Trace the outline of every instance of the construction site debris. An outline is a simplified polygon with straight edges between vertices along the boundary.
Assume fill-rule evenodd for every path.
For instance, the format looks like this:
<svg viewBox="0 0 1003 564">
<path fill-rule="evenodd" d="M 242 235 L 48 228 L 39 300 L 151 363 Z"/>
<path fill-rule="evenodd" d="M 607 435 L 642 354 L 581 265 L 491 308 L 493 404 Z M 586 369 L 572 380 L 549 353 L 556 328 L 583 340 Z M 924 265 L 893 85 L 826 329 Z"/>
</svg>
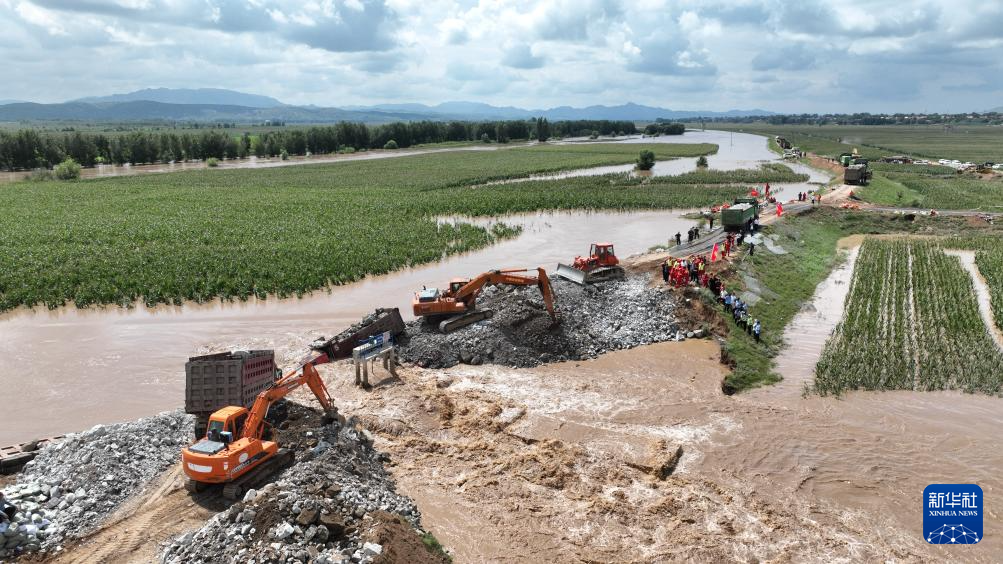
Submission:
<svg viewBox="0 0 1003 564">
<path fill-rule="evenodd" d="M 99 425 L 86 432 L 68 435 L 61 441 L 48 444 L 26 465 L 15 483 L 3 489 L 6 496 L 20 510 L 0 538 L 0 560 L 14 557 L 22 553 L 52 549 L 95 528 L 127 498 L 176 462 L 180 448 L 191 438 L 193 419 L 179 410 L 127 423 L 103 426 Z"/>
<path fill-rule="evenodd" d="M 257 490 L 249 490 L 241 500 L 215 516 L 199 529 L 176 538 L 164 551 L 163 562 L 172 564 L 186 562 L 312 562 L 316 563 L 371 562 L 379 556 L 382 547 L 366 535 L 374 512 L 384 512 L 401 516 L 413 530 L 420 525 L 420 513 L 412 500 L 397 493 L 394 484 L 382 466 L 387 455 L 375 451 L 365 433 L 358 430 L 351 419 L 346 423 L 318 424 L 309 431 L 299 430 L 304 442 L 299 450 L 298 461 L 275 481 Z M 300 419 L 295 412 L 290 414 L 290 419 Z"/>
<path fill-rule="evenodd" d="M 675 304 L 670 294 L 663 289 L 649 287 L 645 277 L 629 277 L 592 286 L 581 286 L 558 278 L 552 281 L 561 323 L 554 327 L 538 294 L 532 289 L 517 287 L 487 287 L 478 299 L 478 307 L 496 311 L 492 318 L 450 334 L 443 334 L 432 324 L 415 321 L 408 323 L 407 336 L 402 338 L 399 352 L 402 360 L 433 368 L 449 367 L 462 363 L 474 365 L 489 363 L 518 367 L 529 367 L 551 362 L 592 358 L 609 351 L 682 338 L 673 314 Z"/>
</svg>

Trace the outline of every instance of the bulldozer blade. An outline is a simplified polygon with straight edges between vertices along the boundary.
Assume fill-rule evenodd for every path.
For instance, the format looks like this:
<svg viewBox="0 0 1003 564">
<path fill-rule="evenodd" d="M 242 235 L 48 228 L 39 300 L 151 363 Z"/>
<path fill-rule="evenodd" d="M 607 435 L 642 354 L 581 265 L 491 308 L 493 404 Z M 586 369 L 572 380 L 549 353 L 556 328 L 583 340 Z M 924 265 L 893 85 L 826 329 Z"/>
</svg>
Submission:
<svg viewBox="0 0 1003 564">
<path fill-rule="evenodd" d="M 560 277 L 580 285 L 584 285 L 586 282 L 586 273 L 571 266 L 559 263 L 555 274 Z"/>
</svg>

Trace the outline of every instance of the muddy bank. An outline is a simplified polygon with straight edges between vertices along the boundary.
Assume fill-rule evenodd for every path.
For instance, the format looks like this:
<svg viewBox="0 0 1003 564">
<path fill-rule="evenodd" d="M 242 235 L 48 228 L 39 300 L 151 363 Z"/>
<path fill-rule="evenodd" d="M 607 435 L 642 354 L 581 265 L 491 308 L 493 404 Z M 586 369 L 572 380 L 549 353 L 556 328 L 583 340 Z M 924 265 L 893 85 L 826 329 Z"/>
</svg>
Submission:
<svg viewBox="0 0 1003 564">
<path fill-rule="evenodd" d="M 552 280 L 559 320 L 556 326 L 545 309 L 539 290 L 535 287 L 487 287 L 478 299 L 478 309 L 494 311 L 494 317 L 448 334 L 442 334 L 435 324 L 420 320 L 409 322 L 406 338 L 402 339 L 399 353 L 402 360 L 433 368 L 451 367 L 460 363 L 476 365 L 487 363 L 516 367 L 536 366 L 544 363 L 593 358 L 605 352 L 674 339 L 679 329 L 674 317 L 675 301 L 670 292 L 660 287 L 650 287 L 646 276 L 632 276 L 625 280 L 582 286 L 559 278 Z"/>
</svg>

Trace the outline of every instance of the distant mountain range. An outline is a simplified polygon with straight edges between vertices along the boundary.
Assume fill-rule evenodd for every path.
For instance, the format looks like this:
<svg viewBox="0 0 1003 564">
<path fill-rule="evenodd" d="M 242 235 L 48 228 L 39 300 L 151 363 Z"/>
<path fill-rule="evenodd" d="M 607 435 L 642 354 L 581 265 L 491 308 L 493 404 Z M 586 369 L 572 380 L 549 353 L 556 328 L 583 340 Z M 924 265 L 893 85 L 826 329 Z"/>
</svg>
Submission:
<svg viewBox="0 0 1003 564">
<path fill-rule="evenodd" d="M 0 105 L 10 104 L 15 103 L 23 103 L 23 101 L 21 100 L 6 99 L 2 99 L 1 101 L 0 99 Z"/>
<path fill-rule="evenodd" d="M 15 103 L 0 106 L 0 122 L 43 121 L 125 122 L 164 121 L 260 123 L 267 121 L 281 121 L 291 123 L 331 123 L 341 121 L 356 121 L 376 123 L 430 119 L 426 116 L 395 112 L 380 112 L 348 111 L 337 108 L 324 108 L 289 106 L 270 108 L 256 108 L 243 106 L 210 104 L 172 104 L 149 101 L 91 103 L 83 102 L 69 102 L 58 104 Z"/>
<path fill-rule="evenodd" d="M 724 112 L 708 111 L 680 111 L 631 103 L 615 106 L 595 105 L 582 108 L 563 106 L 547 109 L 528 110 L 509 106 L 499 107 L 481 103 L 469 102 L 447 102 L 432 106 L 417 104 L 381 104 L 370 106 L 345 106 L 345 109 L 359 111 L 404 111 L 417 114 L 435 115 L 445 119 L 524 119 L 536 117 L 544 117 L 550 120 L 629 120 L 652 121 L 658 118 L 675 119 L 698 117 L 739 117 L 776 115 L 772 112 L 758 109 L 746 110 L 729 110 Z"/>
<path fill-rule="evenodd" d="M 268 120 L 295 123 L 328 123 L 340 121 L 360 121 L 370 123 L 421 120 L 500 120 L 544 117 L 550 120 L 625 120 L 652 121 L 658 118 L 671 119 L 702 117 L 743 117 L 775 114 L 764 110 L 694 111 L 679 111 L 630 103 L 616 106 L 595 105 L 583 108 L 563 107 L 529 110 L 510 106 L 500 107 L 482 103 L 455 101 L 432 106 L 410 103 L 363 106 L 327 107 L 286 105 L 274 98 L 221 89 L 174 89 L 158 88 L 108 96 L 83 98 L 63 103 L 47 104 L 14 101 L 0 102 L 0 121 L 83 121 L 102 122 L 125 121 L 182 121 L 260 123 Z"/>
<path fill-rule="evenodd" d="M 91 103 L 144 101 L 159 102 L 169 104 L 202 105 L 219 105 L 238 106 L 254 108 L 271 108 L 285 105 L 278 100 L 270 97 L 222 89 L 205 88 L 197 89 L 179 89 L 157 88 L 140 90 L 124 94 L 116 94 L 107 96 L 82 98 L 72 101 Z"/>
</svg>

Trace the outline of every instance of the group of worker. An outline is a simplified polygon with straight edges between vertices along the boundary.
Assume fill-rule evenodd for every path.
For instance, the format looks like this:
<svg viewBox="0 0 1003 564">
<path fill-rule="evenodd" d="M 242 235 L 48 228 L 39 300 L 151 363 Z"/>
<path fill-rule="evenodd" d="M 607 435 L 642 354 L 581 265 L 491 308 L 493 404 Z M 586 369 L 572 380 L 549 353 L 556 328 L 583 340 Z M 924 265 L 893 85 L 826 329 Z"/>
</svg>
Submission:
<svg viewBox="0 0 1003 564">
<path fill-rule="evenodd" d="M 706 287 L 708 283 L 707 274 L 707 259 L 705 255 L 690 255 L 689 257 L 680 259 L 671 257 L 662 263 L 661 269 L 664 283 L 669 283 L 674 287 L 680 287 L 692 284 L 702 285 Z"/>
<path fill-rule="evenodd" d="M 748 311 L 748 304 L 742 300 L 737 294 L 730 293 L 721 286 L 718 293 L 718 301 L 724 306 L 725 310 L 731 313 L 736 324 L 742 329 L 754 337 L 757 342 L 760 342 L 762 326 L 759 320 L 751 316 Z"/>
<path fill-rule="evenodd" d="M 699 228 L 695 226 L 688 230 L 687 238 L 687 242 L 691 243 L 699 238 Z M 681 245 L 681 233 L 677 232 L 674 237 L 677 246 Z M 711 229 L 713 229 L 713 220 L 711 220 Z"/>
<path fill-rule="evenodd" d="M 816 193 L 804 192 L 799 192 L 798 197 L 798 202 L 806 202 L 810 200 L 813 206 L 821 202 L 821 192 Z"/>
</svg>

